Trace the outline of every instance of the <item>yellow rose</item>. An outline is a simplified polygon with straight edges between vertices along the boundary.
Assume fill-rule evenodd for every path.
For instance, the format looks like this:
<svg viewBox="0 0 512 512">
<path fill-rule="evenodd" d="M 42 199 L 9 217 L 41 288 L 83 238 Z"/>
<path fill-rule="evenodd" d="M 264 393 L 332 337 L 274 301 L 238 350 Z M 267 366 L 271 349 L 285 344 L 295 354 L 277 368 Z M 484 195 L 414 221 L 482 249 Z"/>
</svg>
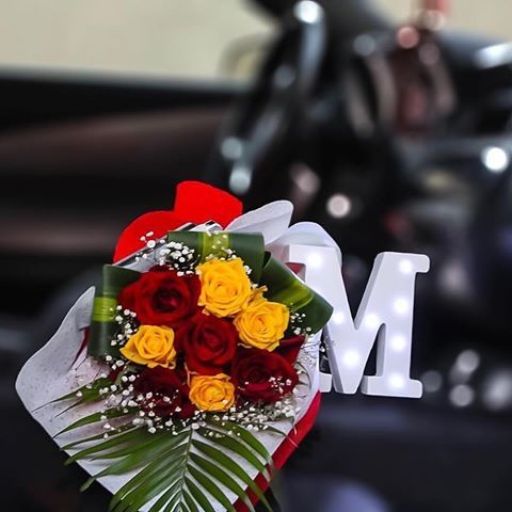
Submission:
<svg viewBox="0 0 512 512">
<path fill-rule="evenodd" d="M 198 266 L 198 272 L 202 287 L 199 302 L 199 306 L 204 306 L 207 311 L 219 317 L 225 317 L 234 315 L 240 312 L 243 306 L 251 296 L 252 292 L 252 288 L 251 283 L 244 268 L 243 262 L 239 257 L 229 260 L 212 259 Z"/>
<path fill-rule="evenodd" d="M 175 366 L 176 352 L 174 345 L 175 335 L 173 329 L 166 327 L 160 327 L 148 325 L 142 325 L 135 334 L 131 336 L 126 344 L 122 347 L 120 351 L 124 357 L 133 362 L 142 365 L 146 365 L 151 368 L 158 366 L 162 366 L 167 368 Z"/>
<path fill-rule="evenodd" d="M 218 412 L 226 411 L 234 405 L 235 399 L 235 386 L 229 381 L 230 377 L 222 373 L 215 376 L 195 376 L 191 378 L 189 398 L 191 402 L 197 406 L 201 411 Z"/>
<path fill-rule="evenodd" d="M 279 303 L 271 302 L 266 299 L 258 292 L 238 316 L 235 318 L 234 323 L 244 344 L 260 349 L 272 351 L 278 347 L 281 339 L 283 338 L 289 322 L 289 309 L 284 305 Z"/>
</svg>

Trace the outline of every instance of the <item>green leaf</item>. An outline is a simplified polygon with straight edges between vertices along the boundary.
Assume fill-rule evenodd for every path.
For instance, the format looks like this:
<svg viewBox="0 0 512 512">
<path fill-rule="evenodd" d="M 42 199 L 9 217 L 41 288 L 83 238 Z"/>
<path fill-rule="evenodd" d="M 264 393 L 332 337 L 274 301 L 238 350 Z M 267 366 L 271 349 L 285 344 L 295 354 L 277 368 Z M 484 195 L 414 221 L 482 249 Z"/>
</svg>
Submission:
<svg viewBox="0 0 512 512">
<path fill-rule="evenodd" d="M 304 327 L 309 327 L 311 330 L 311 334 L 318 332 L 329 320 L 332 315 L 333 309 L 331 305 L 317 293 L 296 276 L 290 269 L 267 253 L 267 259 L 263 269 L 260 285 L 266 286 L 268 290 L 266 297 L 270 300 L 284 304 L 289 307 L 292 312 L 297 313 L 305 314 L 305 318 Z"/>
<path fill-rule="evenodd" d="M 123 512 L 128 510 L 137 512 L 142 506 L 169 489 L 169 476 L 173 473 L 177 466 L 184 462 L 180 459 L 176 459 L 173 463 L 169 464 L 164 457 L 158 457 L 158 463 L 152 462 L 141 472 L 146 473 L 145 479 L 141 481 L 139 485 L 123 498 L 118 507 L 114 508 L 115 512 Z M 146 485 L 149 480 L 150 486 Z"/>
<path fill-rule="evenodd" d="M 85 491 L 95 480 L 107 476 L 136 472 L 114 495 L 109 506 L 109 512 L 136 512 L 154 499 L 150 512 L 214 512 L 209 496 L 213 497 L 229 512 L 235 510 L 226 493 L 230 491 L 246 504 L 250 512 L 255 512 L 247 491 L 252 490 L 269 512 L 273 512 L 262 491 L 242 466 L 234 460 L 235 456 L 242 457 L 246 464 L 251 465 L 264 474 L 268 471 L 264 462 L 270 458 L 264 446 L 248 431 L 237 425 L 222 424 L 217 422 L 211 427 L 203 427 L 197 430 L 187 427 L 174 435 L 166 431 L 159 431 L 154 434 L 148 433 L 144 427 L 133 428 L 92 446 L 87 446 L 71 457 L 69 461 L 89 459 L 99 460 L 106 463 L 106 467 L 98 473 L 90 477 L 82 487 Z M 80 425 L 94 422 L 97 416 L 80 419 Z M 233 433 L 240 436 L 232 438 Z"/>
<path fill-rule="evenodd" d="M 190 494 L 186 491 L 184 491 L 184 498 L 188 508 L 190 512 L 200 512 L 196 504 Z"/>
<path fill-rule="evenodd" d="M 190 466 L 189 471 L 191 475 L 201 486 L 207 490 L 209 494 L 213 496 L 226 510 L 230 512 L 237 512 L 233 506 L 225 495 L 220 488 L 216 486 L 214 482 L 207 476 L 202 472 L 197 469 L 193 466 Z"/>
<path fill-rule="evenodd" d="M 179 491 L 179 487 L 181 486 L 181 482 L 177 481 L 166 490 L 160 497 L 152 506 L 148 512 L 160 512 L 172 499 Z"/>
<path fill-rule="evenodd" d="M 66 464 L 69 464 L 80 459 L 88 458 L 92 455 L 120 445 L 125 445 L 131 441 L 135 442 L 139 439 L 146 439 L 147 432 L 140 428 L 126 432 L 90 447 L 84 449 L 79 451 L 67 459 Z M 129 446 L 133 446 L 132 442 Z"/>
<path fill-rule="evenodd" d="M 72 442 L 65 445 L 61 447 L 61 450 L 66 451 L 96 440 L 100 440 L 104 438 L 104 432 L 99 434 L 95 435 Z M 112 438 L 126 432 L 130 430 L 136 430 L 140 427 L 136 427 L 130 422 L 124 425 L 116 427 L 116 431 L 109 433 L 109 438 Z"/>
<path fill-rule="evenodd" d="M 181 508 L 180 507 L 180 501 L 182 504 L 182 492 L 180 487 L 180 490 L 173 495 L 171 499 L 160 512 L 180 512 Z"/>
<path fill-rule="evenodd" d="M 100 398 L 99 390 L 106 387 L 110 387 L 112 385 L 112 381 L 107 378 L 98 378 L 90 383 L 80 387 L 69 393 L 48 403 L 52 404 L 71 399 L 76 399 L 78 392 L 82 394 L 81 400 L 79 401 L 80 403 L 93 401 Z"/>
<path fill-rule="evenodd" d="M 115 408 L 102 412 L 94 413 L 78 420 L 73 423 L 56 434 L 55 434 L 54 438 L 62 434 L 79 428 L 88 425 L 102 421 L 102 417 L 104 416 L 108 419 L 112 419 L 130 415 L 133 414 L 133 410 L 131 410 L 127 413 L 122 409 Z"/>
<path fill-rule="evenodd" d="M 228 421 L 222 421 L 219 425 L 219 421 L 213 421 L 210 423 L 217 427 L 220 426 L 226 427 L 233 432 L 248 445 L 258 454 L 264 459 L 265 463 L 272 464 L 272 459 L 271 455 L 263 444 L 251 433 L 243 427 L 235 423 Z"/>
<path fill-rule="evenodd" d="M 176 470 L 178 465 L 183 464 L 187 450 L 186 443 L 179 446 L 169 449 L 169 447 L 160 453 L 143 469 L 134 477 L 130 480 L 116 493 L 111 502 L 109 511 L 113 509 L 120 503 L 125 502 L 129 502 L 135 498 L 139 499 L 141 495 L 151 492 L 152 488 L 146 485 L 146 483 L 155 481 L 155 477 L 161 476 L 162 472 L 164 476 L 168 476 L 168 472 Z M 168 483 L 166 483 L 166 488 L 168 487 Z M 133 493 L 137 490 L 137 494 Z"/>
<path fill-rule="evenodd" d="M 116 356 L 120 353 L 118 347 L 112 347 L 111 342 L 112 338 L 118 330 L 119 325 L 115 322 L 116 310 L 118 303 L 117 298 L 122 289 L 139 279 L 141 273 L 121 267 L 109 265 L 105 265 L 103 268 L 101 285 L 97 287 L 94 302 L 87 349 L 89 355 L 94 356 L 98 356 L 111 355 Z"/>
<path fill-rule="evenodd" d="M 84 484 L 83 489 L 87 489 L 95 480 L 104 476 L 124 474 L 139 468 L 148 464 L 152 461 L 154 457 L 159 456 L 168 445 L 174 447 L 175 447 L 175 439 L 171 436 L 164 436 L 158 439 L 159 442 L 146 449 L 140 450 L 136 448 L 128 455 L 113 463 L 99 473 L 93 476 Z"/>
<path fill-rule="evenodd" d="M 167 233 L 167 242 L 173 241 L 180 242 L 196 251 L 197 258 L 199 262 L 204 261 L 206 257 L 212 255 L 218 257 L 226 257 L 226 250 L 230 249 L 239 257 L 251 268 L 252 272 L 250 276 L 253 282 L 258 283 L 260 278 L 265 256 L 264 240 L 262 235 L 257 233 L 230 233 L 226 232 L 212 233 L 193 231 L 176 231 Z"/>
<path fill-rule="evenodd" d="M 189 477 L 185 478 L 186 485 L 189 490 L 196 501 L 202 508 L 206 512 L 215 512 L 214 508 L 211 505 L 208 499 L 203 492 Z"/>
<path fill-rule="evenodd" d="M 247 506 L 251 512 L 254 512 L 254 508 L 246 493 L 235 480 L 227 472 L 222 469 L 220 465 L 216 465 L 203 457 L 196 454 L 191 454 L 191 460 L 202 470 L 237 495 Z"/>
<path fill-rule="evenodd" d="M 134 449 L 133 445 L 123 446 L 118 450 L 114 450 L 99 456 L 105 460 L 109 459 L 113 459 L 131 455 L 136 452 L 152 449 L 159 446 L 165 441 L 165 447 L 174 447 L 184 440 L 180 437 L 169 436 L 165 433 L 151 434 L 144 430 L 145 435 L 140 444 Z"/>
<path fill-rule="evenodd" d="M 160 444 L 158 452 L 156 456 L 157 460 L 150 463 L 118 491 L 114 496 L 111 503 L 111 510 L 116 507 L 118 503 L 124 500 L 127 494 L 131 492 L 137 487 L 143 492 L 151 492 L 151 485 L 144 485 L 149 480 L 149 484 L 151 484 L 151 476 L 153 469 L 158 469 L 159 461 L 164 461 L 170 468 L 175 469 L 174 474 L 181 469 L 184 462 L 186 462 L 185 456 L 188 452 L 190 448 L 190 443 L 191 433 L 190 430 L 181 432 L 177 436 L 173 436 L 166 432 L 161 433 L 164 442 Z M 175 482 L 170 474 L 167 487 L 172 486 Z"/>
<path fill-rule="evenodd" d="M 228 434 L 224 435 L 224 437 L 208 436 L 208 432 L 204 429 L 198 429 L 199 434 L 213 443 L 221 446 L 235 453 L 243 458 L 247 462 L 257 469 L 261 473 L 265 476 L 267 473 L 267 468 L 254 454 L 246 445 L 234 437 L 232 437 Z"/>
<path fill-rule="evenodd" d="M 158 473 L 162 467 L 170 469 L 175 469 L 177 464 L 182 464 L 184 461 L 184 451 L 181 447 L 178 449 L 173 451 L 174 459 L 170 463 L 168 459 L 169 453 L 167 452 L 163 453 L 130 480 L 120 489 L 117 492 L 111 501 L 109 510 L 113 510 L 120 503 L 122 503 L 127 495 L 137 489 L 144 490 L 144 484 L 151 480 L 154 474 Z M 168 486 L 165 493 L 176 487 L 172 485 Z"/>
<path fill-rule="evenodd" d="M 229 457 L 223 452 L 216 448 L 199 440 L 194 440 L 193 443 L 194 447 L 221 465 L 233 475 L 239 478 L 247 487 L 251 489 L 258 498 L 265 506 L 269 512 L 272 512 L 271 506 L 266 499 L 264 493 L 244 469 L 239 464 Z"/>
</svg>

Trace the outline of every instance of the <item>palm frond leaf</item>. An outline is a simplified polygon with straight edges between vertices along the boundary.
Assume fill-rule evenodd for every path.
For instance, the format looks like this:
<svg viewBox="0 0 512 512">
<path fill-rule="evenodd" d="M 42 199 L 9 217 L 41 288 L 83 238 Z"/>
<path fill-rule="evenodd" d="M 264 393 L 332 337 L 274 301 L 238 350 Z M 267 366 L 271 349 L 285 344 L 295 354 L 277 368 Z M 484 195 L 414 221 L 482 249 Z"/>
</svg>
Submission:
<svg viewBox="0 0 512 512">
<path fill-rule="evenodd" d="M 54 436 L 55 437 L 62 435 L 64 433 L 72 431 L 82 427 L 103 421 L 106 419 L 116 419 L 124 417 L 129 417 L 133 415 L 133 409 L 128 409 L 120 408 L 122 409 L 116 407 L 105 411 L 96 412 L 82 418 L 81 418 L 70 425 L 63 429 Z"/>
<path fill-rule="evenodd" d="M 151 434 L 145 426 L 125 426 L 123 431 L 101 441 L 96 435 L 66 446 L 77 451 L 69 457 L 68 462 L 84 460 L 102 461 L 106 467 L 93 476 L 81 487 L 84 491 L 97 479 L 111 475 L 120 475 L 137 471 L 112 497 L 109 512 L 135 512 L 151 502 L 150 512 L 214 512 L 212 501 L 218 502 L 226 511 L 236 512 L 232 502 L 234 496 L 244 502 L 250 512 L 255 510 L 248 494 L 251 490 L 269 512 L 273 512 L 261 489 L 250 475 L 247 468 L 252 467 L 269 479 L 272 459 L 264 445 L 248 430 L 237 424 L 213 420 L 196 429 L 186 425 L 174 432 L 164 430 Z M 66 431 L 97 421 L 97 416 L 91 415 L 68 427 Z"/>
</svg>

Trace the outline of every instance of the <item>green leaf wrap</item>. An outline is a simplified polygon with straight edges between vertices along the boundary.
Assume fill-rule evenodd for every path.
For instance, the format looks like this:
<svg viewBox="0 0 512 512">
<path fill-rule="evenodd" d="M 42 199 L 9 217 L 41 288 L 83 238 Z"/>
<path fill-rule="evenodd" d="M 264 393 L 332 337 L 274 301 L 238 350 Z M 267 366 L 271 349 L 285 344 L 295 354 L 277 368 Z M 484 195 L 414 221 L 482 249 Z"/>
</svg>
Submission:
<svg viewBox="0 0 512 512">
<path fill-rule="evenodd" d="M 318 332 L 329 320 L 332 314 L 333 310 L 332 306 L 316 292 L 310 288 L 287 267 L 268 253 L 266 253 L 266 262 L 263 268 L 261 280 L 259 284 L 268 288 L 266 296 L 269 300 L 284 304 L 289 308 L 292 313 L 303 313 L 307 316 L 303 326 L 311 328 L 310 335 Z"/>
<path fill-rule="evenodd" d="M 230 249 L 245 262 L 244 263 L 252 269 L 251 278 L 254 282 L 258 283 L 260 279 L 265 256 L 264 240 L 262 234 L 249 234 L 222 232 L 212 234 L 207 232 L 179 231 L 174 231 L 167 234 L 167 241 L 180 242 L 196 251 L 198 262 L 204 261 L 207 256 L 213 255 L 219 257 L 226 257 L 228 253 L 226 251 Z"/>
<path fill-rule="evenodd" d="M 213 234 L 205 232 L 175 231 L 167 234 L 167 241 L 179 242 L 196 251 L 196 263 L 203 262 L 208 256 L 227 257 L 232 250 L 252 271 L 250 275 L 252 281 L 260 286 L 266 286 L 268 290 L 265 295 L 269 300 L 282 303 L 289 307 L 292 313 L 303 313 L 307 316 L 302 326 L 311 328 L 310 334 L 317 332 L 325 325 L 332 315 L 332 307 L 319 295 L 302 281 L 288 268 L 265 251 L 262 234 L 247 234 L 222 232 Z M 119 328 L 115 320 L 118 295 L 123 288 L 137 280 L 141 276 L 139 272 L 107 264 L 103 269 L 102 284 L 97 290 L 94 302 L 88 352 L 91 356 L 118 355 L 118 348 L 111 346 L 111 340 Z"/>
<path fill-rule="evenodd" d="M 101 284 L 97 287 L 94 302 L 89 337 L 88 350 L 88 354 L 92 356 L 118 355 L 118 348 L 111 346 L 111 341 L 118 329 L 118 325 L 115 321 L 116 312 L 116 308 L 118 304 L 118 295 L 123 288 L 136 281 L 141 276 L 139 272 L 110 265 L 105 265 L 103 268 Z"/>
</svg>

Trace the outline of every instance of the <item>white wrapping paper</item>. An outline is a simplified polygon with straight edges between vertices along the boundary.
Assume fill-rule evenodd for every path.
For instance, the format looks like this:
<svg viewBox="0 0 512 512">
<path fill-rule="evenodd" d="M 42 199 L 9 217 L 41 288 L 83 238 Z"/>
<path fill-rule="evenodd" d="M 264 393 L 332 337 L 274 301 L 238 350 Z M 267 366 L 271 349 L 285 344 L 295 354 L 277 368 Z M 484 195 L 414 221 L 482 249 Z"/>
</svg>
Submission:
<svg viewBox="0 0 512 512">
<path fill-rule="evenodd" d="M 21 370 L 16 383 L 16 389 L 24 405 L 30 413 L 52 437 L 68 425 L 99 407 L 98 405 L 79 407 L 63 413 L 68 405 L 61 403 L 49 404 L 54 400 L 95 379 L 102 370 L 98 362 L 84 353 L 76 360 L 84 335 L 84 329 L 89 326 L 94 295 L 94 287 L 85 292 L 70 310 L 56 333 L 41 350 L 34 354 Z M 292 242 L 307 244 L 336 246 L 333 240 L 317 224 L 305 223 L 288 228 L 293 208 L 288 201 L 278 201 L 241 216 L 230 224 L 227 229 L 238 232 L 261 232 L 274 255 L 279 258 L 284 246 Z M 308 341 L 299 358 L 309 374 L 310 384 L 306 390 L 299 388 L 297 394 L 297 405 L 299 410 L 296 421 L 300 420 L 308 410 L 319 389 L 318 352 L 320 333 Z M 54 439 L 59 447 L 98 432 L 98 427 L 93 425 L 67 433 Z M 133 473 L 120 476 L 108 476 L 97 480 L 113 494 L 131 478 Z M 273 434 L 259 432 L 258 437 L 270 453 L 274 453 L 282 442 L 284 438 Z M 88 474 L 96 474 L 105 467 L 100 463 L 80 460 L 80 464 Z M 289 434 L 293 427 L 289 422 L 281 422 L 274 426 Z M 223 489 L 234 504 L 238 498 L 227 489 Z M 247 473 L 256 479 L 257 471 L 246 466 Z M 220 512 L 225 509 L 212 499 L 215 510 Z M 151 507 L 150 503 L 140 510 L 145 511 Z M 315 283 L 307 283 L 314 288 Z"/>
</svg>

